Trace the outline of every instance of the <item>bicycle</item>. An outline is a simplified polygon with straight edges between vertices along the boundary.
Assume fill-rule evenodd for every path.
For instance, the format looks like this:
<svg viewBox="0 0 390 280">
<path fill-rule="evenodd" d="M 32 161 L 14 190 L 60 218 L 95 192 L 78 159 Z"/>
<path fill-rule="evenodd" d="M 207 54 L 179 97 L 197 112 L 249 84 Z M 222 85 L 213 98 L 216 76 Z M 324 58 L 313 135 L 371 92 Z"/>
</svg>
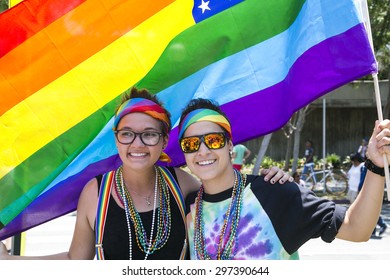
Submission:
<svg viewBox="0 0 390 280">
<path fill-rule="evenodd" d="M 304 181 L 305 183 L 305 187 L 309 188 L 310 190 L 327 192 L 330 194 L 337 194 L 346 193 L 348 186 L 348 181 L 346 173 L 341 169 L 327 169 L 323 170 L 311 171 L 309 174 L 301 174 L 305 177 Z"/>
</svg>

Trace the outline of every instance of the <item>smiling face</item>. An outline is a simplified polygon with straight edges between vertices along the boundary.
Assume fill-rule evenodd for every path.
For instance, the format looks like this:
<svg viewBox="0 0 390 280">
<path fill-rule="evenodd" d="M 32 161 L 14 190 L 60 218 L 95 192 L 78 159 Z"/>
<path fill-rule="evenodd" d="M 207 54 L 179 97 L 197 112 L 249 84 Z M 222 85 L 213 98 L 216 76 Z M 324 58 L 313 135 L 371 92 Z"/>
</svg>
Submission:
<svg viewBox="0 0 390 280">
<path fill-rule="evenodd" d="M 196 176 L 200 178 L 207 192 L 211 193 L 222 190 L 219 188 L 231 187 L 231 177 L 235 175 L 232 166 L 229 152 L 233 147 L 231 140 L 229 139 L 225 146 L 220 149 L 210 149 L 202 142 L 197 152 L 184 154 L 187 166 Z M 223 129 L 218 124 L 207 121 L 202 121 L 191 124 L 186 130 L 183 137 L 187 137 L 206 134 L 214 132 L 223 132 Z"/>
<path fill-rule="evenodd" d="M 162 136 L 156 146 L 148 146 L 143 143 L 140 138 L 140 135 L 138 135 L 131 144 L 122 144 L 115 140 L 119 155 L 123 163 L 123 165 L 132 169 L 139 170 L 152 167 L 156 163 L 160 156 L 163 148 L 167 142 L 167 137 Z M 130 130 L 136 133 L 147 132 L 156 132 L 161 133 L 162 131 L 161 122 L 146 114 L 142 113 L 131 113 L 124 116 L 120 121 L 117 127 L 117 130 L 126 129 Z"/>
</svg>

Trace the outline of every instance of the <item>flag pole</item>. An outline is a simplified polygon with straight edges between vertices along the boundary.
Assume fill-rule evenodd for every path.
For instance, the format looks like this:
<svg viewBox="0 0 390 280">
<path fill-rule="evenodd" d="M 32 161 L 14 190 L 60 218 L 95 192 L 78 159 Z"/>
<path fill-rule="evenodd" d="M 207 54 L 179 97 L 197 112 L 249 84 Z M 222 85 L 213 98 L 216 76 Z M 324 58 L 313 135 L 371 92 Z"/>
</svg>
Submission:
<svg viewBox="0 0 390 280">
<path fill-rule="evenodd" d="M 360 2 L 362 10 L 362 14 L 365 22 L 365 26 L 370 44 L 375 57 L 371 28 L 367 0 L 361 0 Z M 374 73 L 372 74 L 374 85 L 374 92 L 376 101 L 378 118 L 379 121 L 383 121 L 383 115 L 381 102 L 380 91 L 379 86 L 378 73 Z M 385 180 L 387 188 L 387 197 L 389 200 L 390 196 L 390 181 L 389 166 L 388 162 L 387 157 L 386 155 L 383 155 L 384 165 L 385 176 Z"/>
<path fill-rule="evenodd" d="M 378 78 L 377 73 L 372 74 L 372 75 L 374 82 L 375 96 L 377 105 L 378 117 L 379 121 L 383 121 L 383 115 L 381 106 L 381 102 L 379 86 L 379 82 Z M 388 162 L 387 157 L 386 155 L 383 155 L 384 165 L 385 177 L 386 181 L 387 197 L 389 201 L 390 195 L 390 181 L 389 166 Z"/>
</svg>

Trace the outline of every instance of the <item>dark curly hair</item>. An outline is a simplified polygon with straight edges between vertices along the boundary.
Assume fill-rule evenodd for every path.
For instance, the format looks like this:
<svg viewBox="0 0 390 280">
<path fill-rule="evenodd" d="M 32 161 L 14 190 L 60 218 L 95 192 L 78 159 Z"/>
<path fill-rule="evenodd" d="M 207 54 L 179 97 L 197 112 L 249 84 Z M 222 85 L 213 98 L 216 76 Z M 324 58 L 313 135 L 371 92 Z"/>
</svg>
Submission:
<svg viewBox="0 0 390 280">
<path fill-rule="evenodd" d="M 364 162 L 364 160 L 362 156 L 361 157 L 360 153 L 353 153 L 350 155 L 350 159 L 351 161 L 355 161 L 355 160 L 361 163 L 362 162 Z"/>
</svg>

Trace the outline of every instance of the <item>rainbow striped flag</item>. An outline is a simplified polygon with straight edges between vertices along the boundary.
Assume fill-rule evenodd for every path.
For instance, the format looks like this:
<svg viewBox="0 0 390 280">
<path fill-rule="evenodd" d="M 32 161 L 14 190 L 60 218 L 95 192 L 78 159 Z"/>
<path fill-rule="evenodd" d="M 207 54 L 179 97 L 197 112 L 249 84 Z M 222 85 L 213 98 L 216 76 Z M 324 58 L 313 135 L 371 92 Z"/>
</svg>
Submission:
<svg viewBox="0 0 390 280">
<path fill-rule="evenodd" d="M 0 240 L 75 210 L 80 192 L 87 181 L 97 175 L 116 168 L 120 165 L 111 128 L 113 113 L 121 94 L 133 85 L 148 89 L 160 98 L 171 113 L 174 126 L 166 152 L 172 157 L 172 165 L 177 166 L 185 163 L 177 142 L 177 125 L 181 110 L 192 98 L 203 97 L 216 99 L 231 119 L 235 144 L 275 131 L 284 125 L 295 111 L 332 90 L 353 80 L 377 71 L 377 66 L 359 10 L 354 0 L 234 0 L 228 1 L 206 0 L 148 0 L 136 1 L 114 0 L 25 0 L 0 15 Z"/>
</svg>

